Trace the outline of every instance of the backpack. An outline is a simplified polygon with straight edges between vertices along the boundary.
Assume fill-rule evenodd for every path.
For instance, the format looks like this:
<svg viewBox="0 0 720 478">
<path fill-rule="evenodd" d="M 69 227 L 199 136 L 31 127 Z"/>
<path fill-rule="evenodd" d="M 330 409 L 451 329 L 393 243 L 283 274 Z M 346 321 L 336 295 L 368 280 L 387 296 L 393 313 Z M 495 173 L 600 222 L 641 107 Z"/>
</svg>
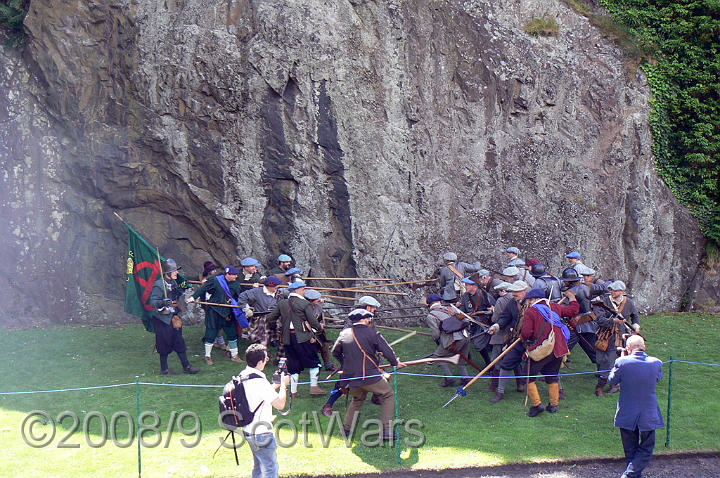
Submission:
<svg viewBox="0 0 720 478">
<path fill-rule="evenodd" d="M 223 427 L 231 432 L 248 425 L 253 421 L 256 412 L 264 402 L 261 402 L 254 410 L 250 410 L 244 386 L 245 381 L 256 378 L 262 378 L 259 374 L 253 373 L 245 377 L 233 376 L 231 381 L 226 384 L 223 390 L 223 394 L 218 397 L 221 422 Z"/>
<path fill-rule="evenodd" d="M 440 331 L 446 333 L 452 333 L 460 331 L 468 327 L 470 325 L 463 320 L 458 318 L 450 311 L 446 308 L 445 312 L 451 315 L 448 317 L 442 320 L 435 314 L 431 312 L 430 314 L 437 318 L 440 322 Z"/>
</svg>

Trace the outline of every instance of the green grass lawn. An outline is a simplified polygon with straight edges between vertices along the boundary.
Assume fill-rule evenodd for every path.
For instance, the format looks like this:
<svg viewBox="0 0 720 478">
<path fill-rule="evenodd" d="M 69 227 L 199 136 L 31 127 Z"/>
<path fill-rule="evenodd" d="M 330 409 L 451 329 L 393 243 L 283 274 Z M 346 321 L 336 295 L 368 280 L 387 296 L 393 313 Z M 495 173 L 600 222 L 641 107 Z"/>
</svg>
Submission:
<svg viewBox="0 0 720 478">
<path fill-rule="evenodd" d="M 1 392 L 43 390 L 132 383 L 128 386 L 64 392 L 0 395 L 0 477 L 44 473 L 54 477 L 103 476 L 137 476 L 138 457 L 137 441 L 128 437 L 128 416 L 135 422 L 137 410 L 136 376 L 144 383 L 206 385 L 200 387 L 140 386 L 140 410 L 158 415 L 160 434 L 144 434 L 145 442 L 161 441 L 142 448 L 142 475 L 148 477 L 202 477 L 249 476 L 253 460 L 246 444 L 239 449 L 240 467 L 236 467 L 231 449 L 214 453 L 223 434 L 217 423 L 219 387 L 242 368 L 217 354 L 214 368 L 203 364 L 202 327 L 186 327 L 184 331 L 192 364 L 203 368 L 199 375 L 160 376 L 158 355 L 151 353 L 155 337 L 136 325 L 121 327 L 57 327 L 45 329 L 5 330 L 0 338 Z M 331 419 L 313 416 L 324 403 L 325 397 L 309 397 L 308 385 L 300 385 L 301 398 L 296 400 L 278 437 L 287 444 L 293 441 L 292 423 L 298 428 L 296 445 L 278 450 L 281 474 L 342 474 L 383 470 L 401 466 L 418 470 L 593 456 L 621 456 L 619 432 L 611 425 L 618 396 L 594 397 L 594 375 L 568 375 L 562 379 L 568 398 L 560 403 L 560 412 L 527 418 L 523 394 L 516 393 L 511 381 L 505 400 L 492 405 L 485 378 L 473 384 L 467 397 L 460 397 L 443 410 L 442 405 L 453 396 L 455 390 L 438 387 L 442 379 L 419 374 L 440 374 L 437 365 L 407 367 L 398 378 L 400 418 L 421 420 L 425 444 L 413 448 L 402 442 L 402 465 L 398 464 L 396 446 L 363 446 L 358 436 L 349 448 L 336 430 L 325 447 L 317 425 L 325 432 Z M 713 396 L 720 384 L 720 366 L 674 363 L 670 448 L 664 448 L 665 430 L 659 431 L 657 453 L 720 448 L 720 402 Z M 720 355 L 715 344 L 719 327 L 716 315 L 668 314 L 649 316 L 642 321 L 649 353 L 665 361 L 670 359 L 720 364 Z M 42 410 L 57 422 L 56 433 L 47 446 L 35 449 L 24 442 L 20 429 L 29 411 Z M 394 347 L 403 360 L 425 356 L 435 348 L 429 337 L 415 336 Z M 593 370 L 589 361 L 578 346 L 572 357 L 570 374 Z M 662 411 L 667 414 L 669 363 L 657 391 Z M 366 403 L 360 419 L 379 418 L 379 407 Z M 168 444 L 168 426 L 172 416 L 185 417 L 182 424 L 174 423 Z M 36 437 L 52 430 L 49 426 L 36 425 L 31 431 Z M 402 332 L 384 332 L 389 341 L 402 336 Z M 334 408 L 344 414 L 345 398 L 338 400 Z M 170 357 L 171 368 L 181 370 L 176 355 Z M 545 403 L 548 399 L 547 385 L 538 385 Z M 100 419 L 104 417 L 109 429 L 103 432 Z M 404 433 L 405 440 L 418 440 L 413 434 Z M 72 415 L 79 417 L 73 434 Z M 307 418 L 304 435 L 301 418 Z M 181 440 L 194 446 L 185 448 Z"/>
</svg>

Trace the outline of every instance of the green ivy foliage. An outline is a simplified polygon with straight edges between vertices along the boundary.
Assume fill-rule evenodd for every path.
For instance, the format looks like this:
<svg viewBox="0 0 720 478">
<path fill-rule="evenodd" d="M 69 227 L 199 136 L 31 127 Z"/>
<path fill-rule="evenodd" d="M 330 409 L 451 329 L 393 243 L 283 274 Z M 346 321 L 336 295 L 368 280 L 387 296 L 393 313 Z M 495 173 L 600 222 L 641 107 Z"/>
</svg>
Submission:
<svg viewBox="0 0 720 478">
<path fill-rule="evenodd" d="M 704 234 L 715 245 L 720 244 L 720 166 L 718 154 L 720 141 L 720 0 L 602 0 L 603 4 L 619 22 L 629 28 L 641 48 L 651 57 L 642 64 L 653 94 L 650 122 L 654 138 L 653 149 L 660 174 L 682 203 L 686 205 L 699 220 Z"/>
<path fill-rule="evenodd" d="M 23 28 L 23 23 L 28 10 L 29 0 L 0 0 L 0 26 L 6 32 L 8 39 L 10 45 L 18 48 L 24 46 L 25 42 L 25 36 Z"/>
</svg>

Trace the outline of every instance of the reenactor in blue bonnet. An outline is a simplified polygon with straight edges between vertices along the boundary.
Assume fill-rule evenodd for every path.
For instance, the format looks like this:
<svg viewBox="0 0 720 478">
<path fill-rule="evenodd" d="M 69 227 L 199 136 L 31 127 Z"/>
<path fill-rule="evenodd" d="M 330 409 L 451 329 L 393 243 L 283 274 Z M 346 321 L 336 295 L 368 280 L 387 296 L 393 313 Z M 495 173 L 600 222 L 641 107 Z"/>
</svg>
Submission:
<svg viewBox="0 0 720 478">
<path fill-rule="evenodd" d="M 278 265 L 269 271 L 268 276 L 284 274 L 287 270 L 291 268 L 292 260 L 291 256 L 286 254 L 281 254 L 277 259 L 278 261 Z"/>
<path fill-rule="evenodd" d="M 279 295 L 278 288 L 281 282 L 278 278 L 271 276 L 265 279 L 262 287 L 251 288 L 240 293 L 238 297 L 238 304 L 243 310 L 250 323 L 248 334 L 248 340 L 252 343 L 260 343 L 267 347 L 269 340 L 269 331 L 267 326 L 266 315 L 270 313 L 277 305 Z"/>
<path fill-rule="evenodd" d="M 241 266 L 243 267 L 241 280 L 240 282 L 244 284 L 253 284 L 251 285 L 241 285 L 241 291 L 244 291 L 254 287 L 260 287 L 265 277 L 260 274 L 258 270 L 261 265 L 261 263 L 254 258 L 250 257 L 246 257 L 241 262 Z"/>
<path fill-rule="evenodd" d="M 318 321 L 312 306 L 305 296 L 307 285 L 302 282 L 293 282 L 287 287 L 290 293 L 287 299 L 280 300 L 277 306 L 267 317 L 267 321 L 270 328 L 278 327 L 281 334 L 287 360 L 288 371 L 291 375 L 291 392 L 294 398 L 298 396 L 298 388 L 299 373 L 305 369 L 309 369 L 310 381 L 310 395 L 324 395 L 328 393 L 318 386 L 318 380 L 320 368 L 316 334 L 321 332 L 325 329 Z"/>
<path fill-rule="evenodd" d="M 581 261 L 581 256 L 580 252 L 576 251 L 572 251 L 566 255 L 566 257 L 570 263 L 570 267 L 572 268 L 576 268 L 579 266 L 584 266 L 584 265 Z"/>
<path fill-rule="evenodd" d="M 229 265 L 224 270 L 224 274 L 217 274 L 201 286 L 187 301 L 192 302 L 205 297 L 206 292 L 210 294 L 208 302 L 219 305 L 211 305 L 206 309 L 205 322 L 206 332 L 204 337 L 205 351 L 205 360 L 208 365 L 214 365 L 211 355 L 215 339 L 221 329 L 225 332 L 232 362 L 244 362 L 238 354 L 238 334 L 236 324 L 235 315 L 232 308 L 225 306 L 237 300 L 240 290 L 240 284 L 238 278 L 240 272 L 235 266 Z"/>
<path fill-rule="evenodd" d="M 324 364 L 325 370 L 330 371 L 336 370 L 336 366 L 332 363 L 332 357 L 330 351 L 331 341 L 327 338 L 324 327 L 323 330 L 316 335 L 319 345 L 319 351 Z M 321 326 L 325 327 L 326 325 L 323 313 L 323 304 L 324 300 L 320 292 L 314 289 L 306 289 L 305 298 L 310 302 Z"/>
<path fill-rule="evenodd" d="M 168 366 L 168 355 L 175 351 L 180 359 L 184 372 L 190 374 L 197 374 L 201 369 L 192 366 L 187 358 L 186 345 L 182 332 L 182 321 L 179 315 L 178 301 L 187 289 L 180 289 L 177 282 L 179 268 L 173 259 L 168 258 L 164 263 L 162 277 L 154 283 L 149 299 L 149 305 L 155 308 L 152 314 L 154 330 L 156 337 L 156 350 L 160 356 L 161 374 L 166 375 L 176 375 Z"/>
<path fill-rule="evenodd" d="M 461 298 L 460 310 L 489 327 L 491 325 L 490 320 L 491 311 L 495 303 L 495 298 L 480 287 L 481 280 L 478 272 L 462 280 L 465 285 L 466 291 Z M 480 325 L 473 323 L 470 327 L 470 336 L 473 337 L 472 342 L 473 346 L 483 358 L 486 365 L 490 363 L 490 357 L 491 347 L 489 347 L 490 335 L 481 333 L 483 329 Z"/>
</svg>

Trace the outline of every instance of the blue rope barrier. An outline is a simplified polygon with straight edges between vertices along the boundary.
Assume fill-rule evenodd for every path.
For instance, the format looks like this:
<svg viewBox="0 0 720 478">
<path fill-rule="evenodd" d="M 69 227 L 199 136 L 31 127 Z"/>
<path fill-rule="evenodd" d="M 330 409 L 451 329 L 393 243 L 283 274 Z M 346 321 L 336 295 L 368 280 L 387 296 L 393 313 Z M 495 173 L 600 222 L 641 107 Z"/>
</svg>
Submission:
<svg viewBox="0 0 720 478">
<path fill-rule="evenodd" d="M 126 386 L 137 385 L 136 382 L 82 387 L 45 390 L 19 391 L 0 392 L 0 396 L 62 392 L 78 391 L 122 387 Z M 181 384 L 149 382 L 139 382 L 140 385 L 197 388 L 223 388 L 225 384 Z M 474 378 L 475 375 L 461 376 L 463 375 L 448 375 L 432 374 L 395 371 L 386 374 L 394 374 L 421 377 L 448 378 Z M 663 362 L 663 364 L 668 364 L 676 362 L 694 365 L 715 366 L 720 366 L 720 364 L 688 361 L 673 359 Z M 598 373 L 608 373 L 611 369 L 605 370 L 557 374 L 562 378 L 563 377 L 595 374 Z M 552 375 L 528 375 L 517 376 L 513 375 L 512 378 L 540 378 Z M 319 380 L 318 383 L 332 383 L 338 380 L 343 380 L 342 376 L 328 380 Z M 366 376 L 366 378 L 383 376 L 387 373 Z M 311 383 L 310 382 L 298 382 L 298 385 L 307 385 Z M 487 375 L 479 378 L 494 378 L 493 376 Z"/>
<path fill-rule="evenodd" d="M 83 387 L 73 388 L 60 389 L 46 390 L 22 391 L 0 392 L 0 395 L 13 395 L 26 394 L 49 393 L 58 392 L 77 391 L 98 389 L 120 387 L 132 385 L 135 385 L 135 383 L 124 383 L 120 384 L 116 384 L 96 386 Z"/>
</svg>

